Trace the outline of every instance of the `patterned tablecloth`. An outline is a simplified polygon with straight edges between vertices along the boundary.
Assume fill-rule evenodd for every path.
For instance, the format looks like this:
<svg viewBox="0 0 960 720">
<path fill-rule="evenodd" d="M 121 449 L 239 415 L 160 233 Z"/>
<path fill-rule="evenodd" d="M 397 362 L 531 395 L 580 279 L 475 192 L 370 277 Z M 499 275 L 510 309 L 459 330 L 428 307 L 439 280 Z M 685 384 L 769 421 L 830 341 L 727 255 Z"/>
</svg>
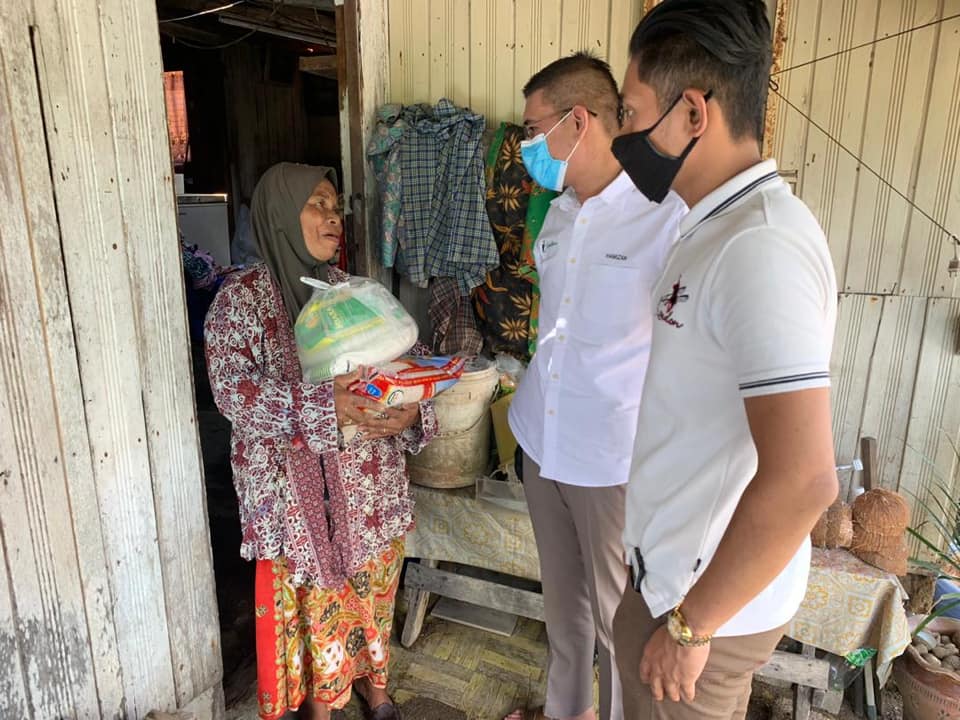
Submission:
<svg viewBox="0 0 960 720">
<path fill-rule="evenodd" d="M 415 504 L 416 529 L 406 535 L 406 555 L 412 557 L 454 562 L 539 581 L 539 564 L 535 540 L 530 519 L 527 514 L 510 510 L 476 499 L 475 487 L 453 490 L 438 490 L 410 485 Z"/>
<path fill-rule="evenodd" d="M 907 595 L 896 576 L 867 564 L 845 550 L 829 550 L 814 548 L 807 591 L 803 604 L 786 632 L 792 638 L 842 656 L 859 648 L 872 648 L 878 651 L 876 662 L 877 675 L 884 683 L 888 677 L 892 661 L 901 654 L 910 642 L 910 629 L 904 607 Z"/>
<path fill-rule="evenodd" d="M 814 548 L 807 594 L 787 633 L 792 638 L 842 656 L 861 647 L 877 648 L 877 675 L 886 681 L 892 660 L 901 654 L 910 641 L 910 631 L 903 605 L 906 594 L 895 576 L 866 564 L 846 551 Z M 411 486 L 416 503 L 417 529 L 407 535 L 406 552 L 409 557 L 455 562 L 532 579 L 539 579 L 539 568 L 533 531 L 528 515 L 476 500 L 474 488 L 451 491 Z"/>
</svg>

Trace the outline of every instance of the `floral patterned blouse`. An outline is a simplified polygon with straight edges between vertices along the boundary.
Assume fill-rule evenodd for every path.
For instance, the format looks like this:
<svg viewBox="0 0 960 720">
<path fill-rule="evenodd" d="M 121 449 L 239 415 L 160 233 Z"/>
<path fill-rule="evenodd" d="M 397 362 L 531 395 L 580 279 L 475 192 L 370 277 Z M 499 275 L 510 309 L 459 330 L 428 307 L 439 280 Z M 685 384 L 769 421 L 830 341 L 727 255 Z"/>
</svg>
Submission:
<svg viewBox="0 0 960 720">
<path fill-rule="evenodd" d="M 264 265 L 256 264 L 228 278 L 215 298 L 205 321 L 206 356 L 211 387 L 218 408 L 232 423 L 232 466 L 242 528 L 241 554 L 246 560 L 284 558 L 296 583 L 338 588 L 370 559 L 381 555 L 413 525 L 412 502 L 409 495 L 404 452 L 418 453 L 436 433 L 437 425 L 431 403 L 421 403 L 421 422 L 395 437 L 370 441 L 356 440 L 342 448 L 335 412 L 332 381 L 315 385 L 303 383 L 293 332 L 278 288 Z M 330 282 L 345 282 L 347 275 L 331 267 Z"/>
</svg>

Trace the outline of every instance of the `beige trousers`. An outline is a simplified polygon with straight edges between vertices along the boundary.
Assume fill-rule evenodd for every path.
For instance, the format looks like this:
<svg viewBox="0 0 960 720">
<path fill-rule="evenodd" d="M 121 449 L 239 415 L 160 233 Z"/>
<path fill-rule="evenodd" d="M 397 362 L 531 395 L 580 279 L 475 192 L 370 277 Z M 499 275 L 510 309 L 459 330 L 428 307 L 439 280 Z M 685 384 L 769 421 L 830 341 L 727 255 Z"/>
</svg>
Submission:
<svg viewBox="0 0 960 720">
<path fill-rule="evenodd" d="M 667 618 L 653 619 L 642 595 L 634 590 L 628 581 L 614 621 L 616 657 L 623 683 L 624 720 L 743 720 L 746 714 L 754 671 L 767 662 L 783 634 L 784 628 L 748 636 L 715 638 L 712 643 L 707 665 L 696 686 L 695 698 L 693 704 L 675 703 L 668 699 L 657 703 L 653 698 L 649 686 L 639 680 L 639 666 L 646 643 L 655 630 L 665 623 Z"/>
<path fill-rule="evenodd" d="M 600 720 L 623 720 L 622 695 L 614 657 L 612 623 L 627 575 L 623 561 L 622 536 L 624 516 L 625 486 L 593 488 L 563 484 L 540 477 L 539 467 L 524 455 L 523 479 L 529 510 L 538 547 L 549 650 L 545 711 L 546 717 L 561 720 L 578 715 L 593 707 L 594 647 L 599 653 Z"/>
</svg>

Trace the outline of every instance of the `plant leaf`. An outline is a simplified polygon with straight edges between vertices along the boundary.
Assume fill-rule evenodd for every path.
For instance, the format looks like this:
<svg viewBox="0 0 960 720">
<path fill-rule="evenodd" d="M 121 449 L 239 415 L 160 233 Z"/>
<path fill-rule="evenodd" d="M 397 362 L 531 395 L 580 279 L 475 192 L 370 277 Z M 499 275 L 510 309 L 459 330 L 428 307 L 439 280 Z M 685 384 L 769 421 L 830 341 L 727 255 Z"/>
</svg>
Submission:
<svg viewBox="0 0 960 720">
<path fill-rule="evenodd" d="M 950 602 L 945 605 L 934 610 L 926 616 L 922 622 L 917 626 L 913 632 L 914 636 L 922 630 L 934 620 L 946 614 L 955 607 L 960 606 L 960 599 L 957 599 Z"/>
</svg>

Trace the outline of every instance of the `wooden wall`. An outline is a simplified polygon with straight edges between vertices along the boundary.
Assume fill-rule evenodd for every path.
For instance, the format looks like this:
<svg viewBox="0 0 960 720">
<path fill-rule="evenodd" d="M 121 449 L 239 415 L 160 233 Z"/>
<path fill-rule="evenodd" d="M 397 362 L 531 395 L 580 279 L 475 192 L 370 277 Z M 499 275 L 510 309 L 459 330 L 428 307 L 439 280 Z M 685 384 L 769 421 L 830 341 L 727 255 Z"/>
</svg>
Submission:
<svg viewBox="0 0 960 720">
<path fill-rule="evenodd" d="M 248 204 L 254 188 L 262 173 L 275 163 L 284 161 L 331 165 L 339 169 L 341 152 L 338 97 L 335 90 L 326 97 L 316 97 L 317 91 L 310 78 L 295 69 L 297 54 L 282 50 L 283 46 L 257 40 L 241 43 L 226 49 L 223 56 L 226 92 L 226 125 L 231 191 L 237 208 L 240 202 Z M 281 78 L 276 78 L 270 64 L 287 63 L 293 60 L 294 72 L 280 71 Z M 307 93 L 314 93 L 314 97 L 306 98 Z"/>
<path fill-rule="evenodd" d="M 190 706 L 203 719 L 222 712 L 219 632 L 199 444 L 196 429 L 179 247 L 166 129 L 156 11 L 152 0 L 39 0 L 0 4 L 0 312 L 0 657 L 0 718 L 142 718 L 149 710 Z"/>
<path fill-rule="evenodd" d="M 777 116 L 773 151 L 783 171 L 796 173 L 798 194 L 811 206 L 827 232 L 842 294 L 834 360 L 835 392 L 834 428 L 838 458 L 845 462 L 855 455 L 859 436 L 872 435 L 878 439 L 882 485 L 925 497 L 938 479 L 958 491 L 958 463 L 951 446 L 960 436 L 960 295 L 946 268 L 954 253 L 949 238 L 910 203 L 955 233 L 960 231 L 960 18 L 876 43 L 870 43 L 960 12 L 959 0 L 805 0 L 787 5 L 785 51 L 777 81 L 785 100 L 773 99 Z M 866 47 L 810 64 L 804 64 L 861 44 Z M 878 180 L 872 170 L 894 186 L 895 191 Z"/>
<path fill-rule="evenodd" d="M 960 294 L 946 267 L 954 251 L 945 234 L 909 205 L 914 202 L 940 224 L 960 233 L 960 19 L 879 42 L 870 43 L 960 12 L 960 0 L 770 0 L 771 16 L 780 21 L 776 80 L 786 101 L 771 96 L 768 149 L 780 160 L 780 170 L 796 178 L 796 190 L 820 219 L 828 236 L 842 293 L 833 365 L 837 462 L 848 463 L 856 454 L 861 435 L 878 437 L 883 485 L 923 496 L 940 480 L 959 492 L 958 463 L 950 443 L 960 438 Z M 434 102 L 443 95 L 486 115 L 490 122 L 519 119 L 522 108 L 521 86 L 533 71 L 561 55 L 588 47 L 609 58 L 619 79 L 625 66 L 629 33 L 651 0 L 602 3 L 576 0 L 397 0 L 389 4 L 389 57 L 388 100 L 402 103 Z M 866 47 L 810 64 L 804 64 L 859 45 Z M 882 184 L 869 169 L 887 179 L 906 199 Z"/>
<path fill-rule="evenodd" d="M 490 125 L 502 121 L 519 121 L 523 107 L 522 87 L 535 72 L 559 57 L 580 50 L 591 50 L 609 61 L 619 84 L 627 65 L 629 37 L 643 12 L 643 0 L 494 0 L 391 0 L 389 7 L 389 72 L 388 101 L 404 103 L 435 102 L 443 96 L 486 116 Z"/>
</svg>

